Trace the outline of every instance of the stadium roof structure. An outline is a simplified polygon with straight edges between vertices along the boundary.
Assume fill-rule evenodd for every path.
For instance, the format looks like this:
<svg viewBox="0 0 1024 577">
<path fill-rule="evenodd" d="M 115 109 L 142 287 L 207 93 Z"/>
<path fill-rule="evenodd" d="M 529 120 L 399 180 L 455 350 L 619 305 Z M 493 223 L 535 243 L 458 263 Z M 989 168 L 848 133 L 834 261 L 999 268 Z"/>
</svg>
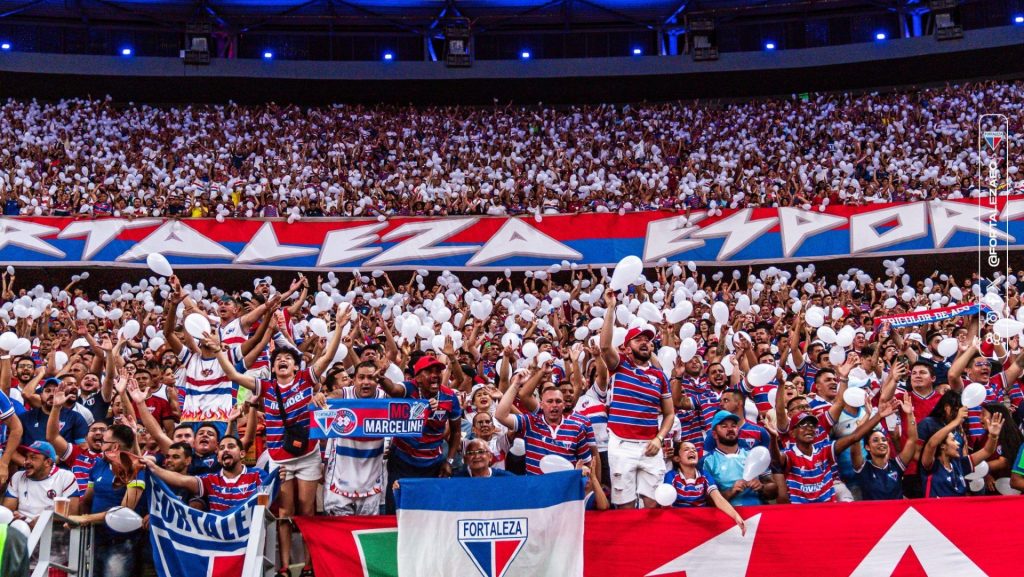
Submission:
<svg viewBox="0 0 1024 577">
<path fill-rule="evenodd" d="M 186 23 L 209 22 L 217 29 L 232 33 L 287 31 L 313 31 L 426 34 L 442 25 L 446 18 L 467 18 L 476 32 L 500 32 L 588 30 L 593 29 L 664 30 L 683 25 L 685 18 L 706 17 L 728 20 L 796 21 L 816 16 L 898 14 L 907 15 L 927 12 L 927 2 L 919 0 L 485 0 L 66 0 L 0 0 L 0 22 L 71 25 L 131 29 L 180 30 Z"/>
</svg>

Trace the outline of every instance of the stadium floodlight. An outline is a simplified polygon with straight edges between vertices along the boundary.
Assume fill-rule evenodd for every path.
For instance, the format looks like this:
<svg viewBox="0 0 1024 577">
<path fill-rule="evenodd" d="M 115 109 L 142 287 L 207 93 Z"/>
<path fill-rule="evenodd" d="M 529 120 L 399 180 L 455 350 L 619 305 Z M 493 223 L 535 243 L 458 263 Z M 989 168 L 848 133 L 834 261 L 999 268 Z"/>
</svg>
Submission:
<svg viewBox="0 0 1024 577">
<path fill-rule="evenodd" d="M 632 49 L 632 54 L 635 56 L 639 56 L 643 54 L 643 50 L 639 47 L 636 47 Z"/>
<path fill-rule="evenodd" d="M 133 49 L 129 47 L 125 47 L 121 49 L 120 54 L 123 56 L 128 57 L 133 55 Z"/>
<path fill-rule="evenodd" d="M 876 40 L 881 41 L 886 40 L 887 36 L 884 32 L 880 32 L 876 33 L 875 38 Z"/>
<path fill-rule="evenodd" d="M 1014 17 L 1014 23 L 1019 24 L 1020 24 L 1024 23 L 1024 16 L 1023 16 L 1017 15 L 1019 16 Z"/>
<path fill-rule="evenodd" d="M 391 61 L 394 59 L 394 55 L 392 52 L 388 51 L 383 54 L 383 59 L 386 61 Z"/>
<path fill-rule="evenodd" d="M 0 46 L 0 50 L 9 51 L 11 48 L 11 44 L 7 42 L 3 42 Z"/>
<path fill-rule="evenodd" d="M 523 50 L 520 55 L 521 59 L 526 60 L 530 59 L 531 58 L 531 54 L 529 51 Z"/>
<path fill-rule="evenodd" d="M 268 50 L 263 52 L 263 59 L 268 60 L 270 60 L 274 58 L 274 54 L 273 52 Z"/>
<path fill-rule="evenodd" d="M 771 51 L 771 50 L 775 50 L 776 46 L 773 42 L 767 42 L 765 45 L 765 49 Z"/>
</svg>

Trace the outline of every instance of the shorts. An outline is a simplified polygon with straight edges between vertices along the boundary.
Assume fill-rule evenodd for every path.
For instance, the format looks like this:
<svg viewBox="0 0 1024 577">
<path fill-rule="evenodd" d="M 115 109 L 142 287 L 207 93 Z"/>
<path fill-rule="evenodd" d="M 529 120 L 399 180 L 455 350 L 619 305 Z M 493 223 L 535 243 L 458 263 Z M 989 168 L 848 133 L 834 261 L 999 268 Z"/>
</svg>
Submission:
<svg viewBox="0 0 1024 577">
<path fill-rule="evenodd" d="M 353 498 L 342 496 L 328 490 L 324 492 L 324 514 L 334 516 L 363 515 L 379 515 L 383 499 L 384 491 L 366 497 L 358 498 Z"/>
<path fill-rule="evenodd" d="M 288 481 L 296 478 L 303 481 L 317 482 L 322 478 L 323 468 L 319 449 L 315 449 L 305 456 L 280 461 L 276 461 L 271 458 L 269 468 L 271 471 L 279 467 L 285 471 L 284 481 Z"/>
<path fill-rule="evenodd" d="M 660 484 L 664 482 L 664 477 L 667 471 L 663 455 L 661 451 L 652 456 L 644 455 L 649 442 L 622 439 L 609 431 L 608 456 L 611 489 L 611 504 L 622 505 L 636 500 L 638 495 L 653 498 L 655 489 Z"/>
</svg>

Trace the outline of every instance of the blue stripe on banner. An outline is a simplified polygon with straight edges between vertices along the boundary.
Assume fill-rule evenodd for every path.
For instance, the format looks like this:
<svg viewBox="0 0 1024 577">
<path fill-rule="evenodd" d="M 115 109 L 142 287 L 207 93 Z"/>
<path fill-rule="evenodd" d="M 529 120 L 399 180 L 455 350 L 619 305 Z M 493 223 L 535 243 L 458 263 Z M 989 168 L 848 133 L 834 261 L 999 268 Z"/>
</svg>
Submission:
<svg viewBox="0 0 1024 577">
<path fill-rule="evenodd" d="M 358 449 L 340 445 L 336 445 L 336 454 L 340 456 L 365 459 L 379 456 L 383 454 L 383 446 L 372 449 Z"/>
<path fill-rule="evenodd" d="M 398 508 L 405 510 L 473 511 L 539 509 L 583 499 L 585 481 L 580 471 L 567 471 L 542 475 L 498 477 L 484 479 L 458 478 L 445 479 L 409 478 L 400 479 L 400 489 L 396 494 Z"/>
</svg>

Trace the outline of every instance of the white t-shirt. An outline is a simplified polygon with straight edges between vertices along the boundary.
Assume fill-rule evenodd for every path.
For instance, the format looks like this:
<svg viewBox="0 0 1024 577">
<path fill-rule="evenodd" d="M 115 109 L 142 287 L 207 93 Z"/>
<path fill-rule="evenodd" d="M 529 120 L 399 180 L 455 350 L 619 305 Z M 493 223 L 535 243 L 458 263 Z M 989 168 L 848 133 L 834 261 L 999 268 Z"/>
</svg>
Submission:
<svg viewBox="0 0 1024 577">
<path fill-rule="evenodd" d="M 383 457 L 386 439 L 375 439 L 333 438 L 328 440 L 325 450 L 327 462 L 325 469 L 325 490 L 350 499 L 363 498 L 380 493 L 384 490 L 384 476 Z M 342 388 L 343 398 L 357 398 L 353 386 Z M 378 387 L 375 398 L 380 399 L 387 398 L 386 393 Z"/>
<path fill-rule="evenodd" d="M 54 467 L 47 478 L 40 480 L 35 480 L 27 476 L 25 471 L 18 471 L 12 477 L 7 490 L 7 497 L 18 499 L 18 511 L 27 516 L 33 518 L 38 517 L 42 512 L 54 509 L 54 499 L 58 497 L 71 498 L 76 496 L 78 492 L 78 486 L 75 476 L 71 471 Z"/>
</svg>

